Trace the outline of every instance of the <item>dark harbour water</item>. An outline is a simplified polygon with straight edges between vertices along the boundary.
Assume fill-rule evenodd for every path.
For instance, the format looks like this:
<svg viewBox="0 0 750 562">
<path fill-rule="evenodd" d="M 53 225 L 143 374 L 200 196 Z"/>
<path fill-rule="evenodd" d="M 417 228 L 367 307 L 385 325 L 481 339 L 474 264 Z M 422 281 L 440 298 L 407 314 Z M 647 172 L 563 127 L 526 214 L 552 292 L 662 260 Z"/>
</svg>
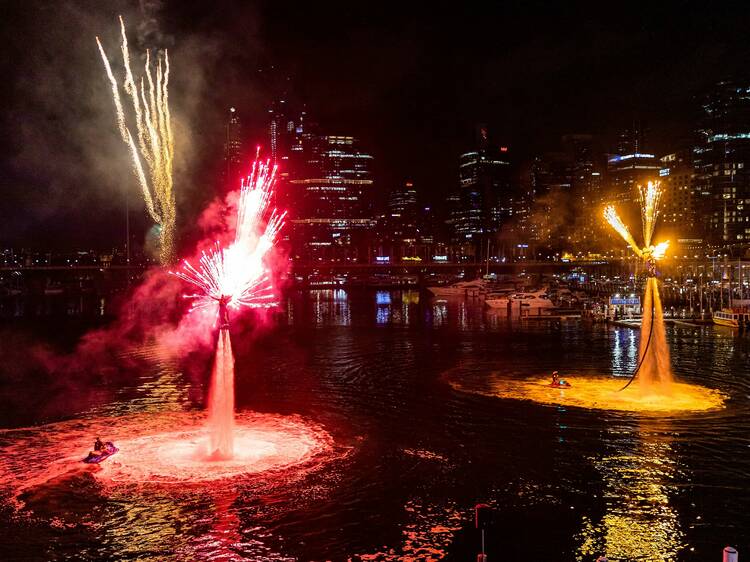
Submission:
<svg viewBox="0 0 750 562">
<path fill-rule="evenodd" d="M 613 373 L 623 376 L 635 365 L 639 333 L 630 329 L 570 322 L 509 322 L 471 301 L 436 301 L 422 293 L 403 291 L 320 291 L 293 295 L 284 305 L 276 326 L 258 339 L 235 332 L 237 407 L 241 410 L 298 415 L 323 426 L 347 453 L 301 477 L 273 474 L 221 487 L 134 486 L 108 495 L 90 475 L 79 473 L 35 487 L 24 495 L 26 508 L 14 513 L 8 491 L 0 483 L 0 560 L 388 560 L 475 560 L 478 542 L 473 526 L 473 505 L 481 501 L 495 508 L 487 539 L 490 560 L 594 560 L 603 553 L 615 560 L 718 560 L 726 543 L 750 554 L 750 383 L 750 339 L 723 328 L 667 328 L 676 377 L 723 391 L 730 397 L 724 411 L 688 416 L 652 416 L 537 405 L 456 391 L 445 381 L 448 376 L 480 381 L 493 370 L 518 379 L 558 369 L 566 373 Z M 41 343 L 69 350 L 85 326 L 48 318 L 43 322 L 0 325 L 0 426 L 0 457 L 15 443 L 41 430 L 37 426 L 153 412 L 173 412 L 201 408 L 210 357 L 165 358 L 156 342 L 123 353 L 128 366 L 70 380 L 23 368 L 23 357 L 32 355 Z M 187 370 L 186 360 L 201 367 Z"/>
</svg>

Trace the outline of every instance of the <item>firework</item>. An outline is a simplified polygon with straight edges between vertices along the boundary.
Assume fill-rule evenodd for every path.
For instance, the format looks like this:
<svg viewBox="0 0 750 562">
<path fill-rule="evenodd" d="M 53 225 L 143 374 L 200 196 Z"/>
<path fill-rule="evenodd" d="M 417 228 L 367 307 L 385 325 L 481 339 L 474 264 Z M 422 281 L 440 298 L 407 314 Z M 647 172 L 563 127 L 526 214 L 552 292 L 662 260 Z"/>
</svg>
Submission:
<svg viewBox="0 0 750 562">
<path fill-rule="evenodd" d="M 279 214 L 274 208 L 264 225 L 264 219 L 268 212 L 270 198 L 275 180 L 276 167 L 270 167 L 269 163 L 262 164 L 255 160 L 251 174 L 242 182 L 237 211 L 237 223 L 234 242 L 225 249 L 217 242 L 212 250 L 202 252 L 198 267 L 184 259 L 182 270 L 171 273 L 196 287 L 198 292 L 184 296 L 194 301 L 191 310 L 217 306 L 222 328 L 228 324 L 227 307 L 237 309 L 244 307 L 257 308 L 275 306 L 273 287 L 264 263 L 264 258 L 275 243 L 286 213 Z"/>
<path fill-rule="evenodd" d="M 637 256 L 646 260 L 651 272 L 654 268 L 654 261 L 664 258 L 670 241 L 665 241 L 655 245 L 650 245 L 659 212 L 658 206 L 661 196 L 661 191 L 659 187 L 659 182 L 648 182 L 647 187 L 639 186 L 639 197 L 641 204 L 641 213 L 644 243 L 644 247 L 640 248 L 612 205 L 607 206 L 604 211 L 604 218 L 622 237 L 633 250 Z"/>
<path fill-rule="evenodd" d="M 667 250 L 669 246 L 669 241 L 664 241 L 652 247 L 652 254 L 655 260 L 659 260 L 664 258 Z"/>
<path fill-rule="evenodd" d="M 173 258 L 176 215 L 173 176 L 174 145 L 168 96 L 169 60 L 167 51 L 157 58 L 155 72 L 152 66 L 150 54 L 147 50 L 143 76 L 136 82 L 131 68 L 129 51 L 124 21 L 120 15 L 121 38 L 121 49 L 125 76 L 121 87 L 132 103 L 132 120 L 135 125 L 135 138 L 127 124 L 126 115 L 120 95 L 120 87 L 112 71 L 109 60 L 98 37 L 96 41 L 111 86 L 118 128 L 122 139 L 128 148 L 133 166 L 133 170 L 141 189 L 148 213 L 160 229 L 160 261 L 168 264 Z"/>
<path fill-rule="evenodd" d="M 622 237 L 631 247 L 636 254 L 642 258 L 642 254 L 641 250 L 633 238 L 627 227 L 623 222 L 612 205 L 610 205 L 605 208 L 604 215 L 605 219 Z"/>
<path fill-rule="evenodd" d="M 646 188 L 639 186 L 639 197 L 641 204 L 641 213 L 644 243 L 647 247 L 651 245 L 651 240 L 656 222 L 659 213 L 658 206 L 661 195 L 658 182 L 648 182 Z"/>
</svg>

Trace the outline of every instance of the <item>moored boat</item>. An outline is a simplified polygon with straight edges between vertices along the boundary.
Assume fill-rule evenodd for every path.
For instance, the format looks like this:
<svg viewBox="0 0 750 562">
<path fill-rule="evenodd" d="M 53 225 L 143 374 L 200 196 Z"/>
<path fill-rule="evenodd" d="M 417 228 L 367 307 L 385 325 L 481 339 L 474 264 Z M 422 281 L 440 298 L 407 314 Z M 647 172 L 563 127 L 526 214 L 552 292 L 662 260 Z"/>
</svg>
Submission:
<svg viewBox="0 0 750 562">
<path fill-rule="evenodd" d="M 750 326 L 750 309 L 744 308 L 725 308 L 720 311 L 715 311 L 712 316 L 714 324 L 729 327 L 742 329 Z"/>
</svg>

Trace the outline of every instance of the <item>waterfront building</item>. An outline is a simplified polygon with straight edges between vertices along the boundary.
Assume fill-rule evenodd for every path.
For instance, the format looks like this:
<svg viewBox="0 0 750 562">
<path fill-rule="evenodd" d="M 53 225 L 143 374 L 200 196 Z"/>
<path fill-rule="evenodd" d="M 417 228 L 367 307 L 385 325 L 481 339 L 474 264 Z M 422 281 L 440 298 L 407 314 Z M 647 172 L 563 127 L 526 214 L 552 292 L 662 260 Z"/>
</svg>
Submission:
<svg viewBox="0 0 750 562">
<path fill-rule="evenodd" d="M 477 131 L 473 149 L 460 155 L 459 160 L 459 183 L 457 191 L 453 196 L 450 219 L 453 230 L 453 242 L 463 249 L 459 252 L 464 255 L 482 259 L 486 256 L 487 243 L 503 224 L 509 221 L 513 213 L 514 199 L 515 193 L 512 186 L 510 163 L 508 159 L 508 147 L 491 143 L 486 125 L 479 125 Z"/>
<path fill-rule="evenodd" d="M 660 158 L 662 166 L 659 171 L 659 179 L 662 191 L 661 212 L 660 222 L 670 230 L 695 238 L 696 219 L 695 215 L 694 170 L 691 151 L 684 150 L 666 155 Z"/>
<path fill-rule="evenodd" d="M 750 84 L 730 81 L 725 81 L 717 84 L 702 100 L 699 128 L 699 140 L 693 150 L 694 159 L 696 203 L 709 243 L 738 251 L 750 244 L 750 140 Z"/>
<path fill-rule="evenodd" d="M 348 135 L 322 135 L 303 125 L 295 126 L 295 136 L 289 150 L 288 176 L 284 180 L 284 201 L 289 214 L 289 239 L 293 259 L 304 261 L 368 261 L 375 223 L 374 202 L 373 157 L 361 148 L 357 139 Z"/>
</svg>

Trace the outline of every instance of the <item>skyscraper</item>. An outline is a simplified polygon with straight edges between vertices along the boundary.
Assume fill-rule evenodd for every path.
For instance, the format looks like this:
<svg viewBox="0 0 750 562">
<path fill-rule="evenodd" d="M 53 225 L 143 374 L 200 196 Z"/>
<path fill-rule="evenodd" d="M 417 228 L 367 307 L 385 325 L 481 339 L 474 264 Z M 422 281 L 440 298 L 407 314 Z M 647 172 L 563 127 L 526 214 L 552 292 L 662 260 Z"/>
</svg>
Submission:
<svg viewBox="0 0 750 562">
<path fill-rule="evenodd" d="M 225 128 L 225 137 L 223 155 L 223 162 L 224 164 L 222 172 L 224 184 L 231 187 L 237 184 L 242 174 L 242 135 L 240 119 L 235 108 L 231 107 L 229 111 L 228 119 Z"/>
<path fill-rule="evenodd" d="M 601 219 L 603 176 L 604 166 L 594 149 L 594 136 L 587 134 L 569 134 L 562 138 L 563 149 L 570 159 L 571 197 L 567 210 L 568 214 L 566 218 L 567 227 L 565 250 L 583 253 L 590 252 L 597 249 L 600 231 L 603 225 Z M 625 140 L 621 136 L 621 143 Z"/>
<path fill-rule="evenodd" d="M 636 122 L 631 128 L 627 129 L 620 134 L 617 145 L 617 152 L 607 155 L 607 188 L 605 194 L 606 202 L 619 205 L 623 209 L 633 212 L 638 198 L 637 186 L 658 179 L 658 174 L 661 164 L 655 154 L 648 152 L 645 147 L 645 132 L 640 123 Z"/>
<path fill-rule="evenodd" d="M 418 242 L 419 232 L 418 226 L 419 218 L 419 211 L 417 203 L 417 192 L 412 181 L 405 181 L 403 184 L 392 190 L 389 196 L 388 209 L 386 216 L 386 229 L 392 248 L 392 254 L 395 259 L 399 259 L 405 256 L 416 256 L 416 246 Z"/>
<path fill-rule="evenodd" d="M 534 200 L 530 231 L 531 239 L 540 247 L 558 250 L 564 248 L 570 222 L 568 218 L 571 202 L 573 179 L 573 163 L 572 156 L 566 152 L 548 152 L 535 158 L 531 168 L 531 188 Z"/>
<path fill-rule="evenodd" d="M 270 155 L 272 162 L 282 164 L 282 160 L 287 156 L 292 142 L 294 138 L 296 126 L 300 116 L 295 114 L 286 99 L 276 99 L 268 110 L 268 139 L 270 151 Z"/>
<path fill-rule="evenodd" d="M 702 217 L 708 240 L 712 244 L 737 249 L 750 244 L 750 138 L 750 84 L 725 81 L 717 84 L 703 99 L 701 107 L 701 121 L 699 127 L 700 140 L 694 148 L 694 157 L 697 210 Z"/>
<path fill-rule="evenodd" d="M 507 157 L 508 147 L 491 145 L 486 125 L 479 125 L 477 129 L 474 149 L 459 156 L 459 186 L 457 192 L 459 206 L 453 210 L 452 224 L 454 231 L 454 242 L 465 247 L 465 253 L 472 254 L 476 257 L 485 257 L 487 241 L 512 214 L 514 193 L 511 183 L 510 163 Z"/>
<path fill-rule="evenodd" d="M 694 167 L 690 151 L 679 151 L 660 157 L 662 167 L 659 172 L 659 179 L 662 188 L 661 217 L 661 222 L 674 228 L 682 235 L 694 238 L 695 230 L 694 179 Z"/>
<path fill-rule="evenodd" d="M 373 157 L 362 150 L 354 137 L 342 135 L 321 135 L 301 126 L 290 149 L 289 178 L 286 184 L 286 204 L 290 214 L 292 255 L 294 259 L 309 261 L 328 259 L 344 261 L 367 261 L 372 232 L 375 226 L 372 167 Z"/>
</svg>

